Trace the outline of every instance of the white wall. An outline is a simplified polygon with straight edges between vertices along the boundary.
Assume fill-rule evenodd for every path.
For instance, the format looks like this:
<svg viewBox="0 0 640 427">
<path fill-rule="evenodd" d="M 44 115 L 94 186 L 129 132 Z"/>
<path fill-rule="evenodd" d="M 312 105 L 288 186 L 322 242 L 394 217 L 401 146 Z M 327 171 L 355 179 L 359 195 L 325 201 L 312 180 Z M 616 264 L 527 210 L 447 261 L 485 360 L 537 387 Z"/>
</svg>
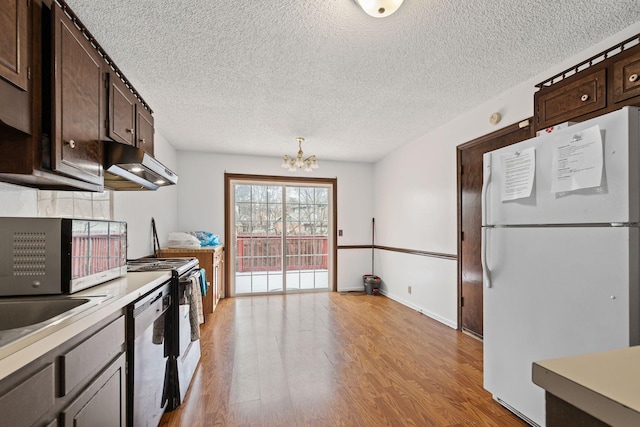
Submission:
<svg viewBox="0 0 640 427">
<path fill-rule="evenodd" d="M 178 165 L 180 172 L 178 203 L 179 203 L 179 216 L 178 229 L 169 231 L 190 231 L 205 230 L 219 235 L 224 242 L 224 172 L 230 173 L 277 176 L 295 176 L 331 178 L 337 178 L 337 190 L 338 208 L 337 228 L 343 230 L 343 237 L 338 237 L 338 245 L 360 245 L 370 243 L 370 223 L 373 210 L 373 188 L 371 184 L 373 175 L 373 168 L 372 164 L 320 161 L 320 168 L 311 173 L 301 172 L 290 173 L 280 167 L 281 159 L 257 157 L 178 151 Z M 362 289 L 362 275 L 370 271 L 370 252 L 359 249 L 342 249 L 338 255 L 338 290 Z"/>
<path fill-rule="evenodd" d="M 556 74 L 640 32 L 640 22 L 565 61 L 475 108 L 395 151 L 377 163 L 374 170 L 376 233 L 376 243 L 381 245 L 456 255 L 457 250 L 456 146 L 532 116 L 535 85 Z M 457 261 L 453 260 L 433 258 L 428 261 L 421 256 L 376 250 L 376 273 L 383 278 L 383 293 L 453 327 L 457 327 Z M 501 113 L 503 119 L 497 127 L 489 124 L 490 114 L 497 111 Z M 408 285 L 412 285 L 412 293 L 408 294 Z"/>
<path fill-rule="evenodd" d="M 166 246 L 168 232 L 176 230 L 178 221 L 178 186 L 182 184 L 180 172 L 177 166 L 177 157 L 176 152 L 166 139 L 160 134 L 156 132 L 154 139 L 154 156 L 162 163 L 177 174 L 179 178 L 178 185 L 161 188 L 156 191 L 113 191 L 113 219 L 127 222 L 128 230 L 128 258 L 137 258 L 153 254 L 151 218 L 155 219 L 157 231 L 161 246 Z"/>
</svg>

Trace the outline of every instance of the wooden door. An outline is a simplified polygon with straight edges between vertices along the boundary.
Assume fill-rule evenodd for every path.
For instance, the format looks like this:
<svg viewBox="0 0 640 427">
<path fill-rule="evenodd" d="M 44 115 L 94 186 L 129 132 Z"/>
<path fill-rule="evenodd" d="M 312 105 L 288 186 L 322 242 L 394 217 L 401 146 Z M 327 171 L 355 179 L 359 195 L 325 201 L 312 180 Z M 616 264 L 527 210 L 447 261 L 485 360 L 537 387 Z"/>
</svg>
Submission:
<svg viewBox="0 0 640 427">
<path fill-rule="evenodd" d="M 84 36 L 67 15 L 54 3 L 52 7 L 53 31 L 53 51 L 55 68 L 53 86 L 55 88 L 53 120 L 55 124 L 52 145 L 53 150 L 52 168 L 57 171 L 82 180 L 101 185 L 103 181 L 102 160 L 102 150 L 100 140 L 103 120 L 102 87 L 102 59 Z"/>
<path fill-rule="evenodd" d="M 508 127 L 468 142 L 457 147 L 458 171 L 458 249 L 459 269 L 458 280 L 459 284 L 458 321 L 461 329 L 479 337 L 483 336 L 483 279 L 481 261 L 481 202 L 483 154 L 490 151 L 530 138 L 532 131 L 530 124 L 531 119 Z"/>
<path fill-rule="evenodd" d="M 21 89 L 26 91 L 28 79 L 27 70 L 28 62 L 28 7 L 27 0 L 5 0 L 0 3 L 0 35 L 0 76 Z"/>
</svg>

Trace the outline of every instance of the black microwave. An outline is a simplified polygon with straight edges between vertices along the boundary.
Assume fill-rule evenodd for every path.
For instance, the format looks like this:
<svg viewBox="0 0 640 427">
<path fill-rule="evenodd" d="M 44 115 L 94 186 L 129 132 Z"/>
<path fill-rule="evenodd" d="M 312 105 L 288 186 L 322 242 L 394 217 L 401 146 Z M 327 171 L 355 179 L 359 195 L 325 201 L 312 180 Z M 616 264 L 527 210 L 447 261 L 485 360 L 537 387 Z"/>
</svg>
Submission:
<svg viewBox="0 0 640 427">
<path fill-rule="evenodd" d="M 19 296 L 49 294 L 70 294 L 127 274 L 127 227 L 126 222 L 65 218 L 2 217 L 0 221 L 0 296 Z"/>
</svg>

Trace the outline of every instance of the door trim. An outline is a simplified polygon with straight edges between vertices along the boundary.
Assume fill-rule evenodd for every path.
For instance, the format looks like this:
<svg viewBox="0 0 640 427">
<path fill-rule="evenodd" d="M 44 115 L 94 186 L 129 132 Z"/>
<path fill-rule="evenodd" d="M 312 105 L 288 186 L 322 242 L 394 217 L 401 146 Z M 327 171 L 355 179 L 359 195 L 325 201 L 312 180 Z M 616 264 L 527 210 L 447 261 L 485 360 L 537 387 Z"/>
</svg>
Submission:
<svg viewBox="0 0 640 427">
<path fill-rule="evenodd" d="M 331 237 L 334 243 L 330 254 L 333 259 L 333 268 L 331 272 L 331 284 L 329 291 L 334 293 L 337 289 L 337 270 L 338 266 L 337 247 L 337 226 L 338 222 L 337 207 L 337 178 L 318 178 L 282 176 L 242 174 L 224 173 L 224 215 L 225 245 L 230 255 L 233 242 L 231 240 L 232 230 L 232 226 L 229 213 L 231 208 L 231 182 L 237 180 L 241 181 L 266 182 L 276 182 L 302 184 L 308 183 L 314 185 L 323 184 L 332 186 L 332 219 L 330 227 Z M 231 295 L 230 282 L 229 278 L 231 275 L 231 257 L 225 264 L 224 296 Z"/>
</svg>

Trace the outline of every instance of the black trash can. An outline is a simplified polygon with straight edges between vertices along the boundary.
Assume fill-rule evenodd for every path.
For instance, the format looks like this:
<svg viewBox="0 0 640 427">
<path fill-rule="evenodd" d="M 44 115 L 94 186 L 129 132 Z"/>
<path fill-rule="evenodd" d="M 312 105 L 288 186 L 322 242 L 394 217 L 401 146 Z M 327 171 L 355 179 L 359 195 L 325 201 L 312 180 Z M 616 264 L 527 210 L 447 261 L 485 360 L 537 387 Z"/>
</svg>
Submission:
<svg viewBox="0 0 640 427">
<path fill-rule="evenodd" d="M 375 275 L 365 274 L 367 275 L 363 275 L 363 279 L 365 291 L 368 295 L 378 295 L 381 281 L 381 278 Z"/>
</svg>

